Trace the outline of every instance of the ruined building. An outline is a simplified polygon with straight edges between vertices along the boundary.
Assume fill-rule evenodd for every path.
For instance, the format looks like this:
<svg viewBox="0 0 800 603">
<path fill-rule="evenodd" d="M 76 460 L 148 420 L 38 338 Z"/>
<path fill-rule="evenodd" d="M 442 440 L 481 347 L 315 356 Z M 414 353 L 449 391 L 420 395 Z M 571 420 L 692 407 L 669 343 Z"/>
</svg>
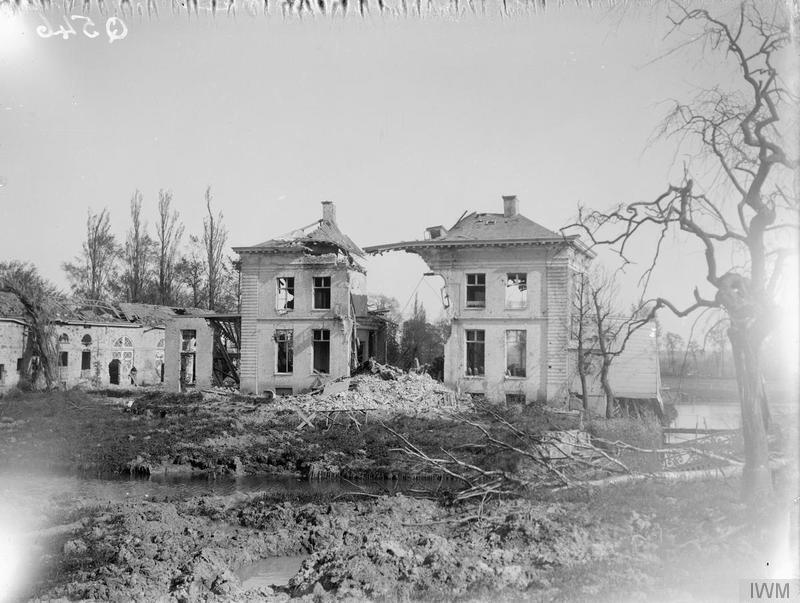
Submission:
<svg viewBox="0 0 800 603">
<path fill-rule="evenodd" d="M 164 357 L 164 320 L 153 320 L 149 307 L 142 304 L 110 304 L 72 300 L 63 302 L 53 301 L 53 325 L 56 342 L 56 382 L 60 387 L 120 385 L 131 386 L 130 373 L 135 368 L 135 382 L 140 386 L 161 383 Z M 30 372 L 31 363 L 38 363 L 38 358 L 32 355 L 29 344 L 31 318 L 23 304 L 14 293 L 0 291 L 0 394 L 17 385 L 21 376 Z"/>
<path fill-rule="evenodd" d="M 322 202 L 322 218 L 305 227 L 253 246 L 233 248 L 241 257 L 241 360 L 239 370 L 240 388 L 243 392 L 260 394 L 269 391 L 277 395 L 288 395 L 313 388 L 338 377 L 348 376 L 352 368 L 371 357 L 381 361 L 385 359 L 386 321 L 378 311 L 370 311 L 367 304 L 365 271 L 359 260 L 364 257 L 363 251 L 340 230 L 337 224 L 334 203 Z"/>
<path fill-rule="evenodd" d="M 445 346 L 444 383 L 460 392 L 482 395 L 492 402 L 544 401 L 560 407 L 568 402 L 570 376 L 569 329 L 572 276 L 592 254 L 576 236 L 566 237 L 549 230 L 520 214 L 516 196 L 504 196 L 502 213 L 472 213 L 462 216 L 449 230 L 440 225 L 426 228 L 425 239 L 364 248 L 368 254 L 399 250 L 420 255 L 432 272 L 444 279 L 443 302 L 452 320 L 451 334 Z"/>
</svg>

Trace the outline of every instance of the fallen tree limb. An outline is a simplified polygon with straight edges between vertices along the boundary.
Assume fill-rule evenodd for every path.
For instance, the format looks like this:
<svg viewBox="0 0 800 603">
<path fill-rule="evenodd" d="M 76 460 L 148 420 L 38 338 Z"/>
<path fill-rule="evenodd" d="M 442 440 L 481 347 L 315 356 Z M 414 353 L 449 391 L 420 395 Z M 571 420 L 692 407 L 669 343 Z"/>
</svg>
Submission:
<svg viewBox="0 0 800 603">
<path fill-rule="evenodd" d="M 572 487 L 589 488 L 600 488 L 649 480 L 657 481 L 678 482 L 698 481 L 706 479 L 725 479 L 741 475 L 743 471 L 743 465 L 734 465 L 736 466 L 721 467 L 710 469 L 682 471 L 669 471 L 650 473 L 633 473 L 626 475 L 619 475 L 606 478 L 575 483 Z M 770 463 L 770 470 L 781 469 L 790 463 L 785 459 L 776 459 Z M 559 491 L 569 489 L 570 485 L 553 489 L 553 491 Z"/>
</svg>

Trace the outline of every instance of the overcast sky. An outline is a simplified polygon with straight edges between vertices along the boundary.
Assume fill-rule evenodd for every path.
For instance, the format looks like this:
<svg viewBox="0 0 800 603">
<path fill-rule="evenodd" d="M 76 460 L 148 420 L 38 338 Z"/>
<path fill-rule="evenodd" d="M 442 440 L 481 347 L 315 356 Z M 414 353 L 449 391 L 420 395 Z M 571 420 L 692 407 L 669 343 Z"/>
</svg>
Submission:
<svg viewBox="0 0 800 603">
<path fill-rule="evenodd" d="M 518 194 L 522 214 L 554 230 L 570 221 L 579 202 L 601 209 L 618 202 L 652 198 L 666 187 L 675 158 L 673 144 L 647 146 L 648 139 L 667 109 L 665 99 L 684 98 L 728 77 L 716 61 L 695 59 L 700 53 L 680 53 L 649 63 L 682 39 L 663 40 L 667 21 L 658 9 L 619 11 L 566 9 L 512 18 L 398 18 L 373 16 L 365 19 L 250 17 L 241 10 L 236 19 L 172 16 L 164 4 L 158 20 L 126 18 L 128 37 L 109 44 L 107 35 L 39 38 L 37 14 L 3 22 L 0 41 L 0 258 L 31 260 L 56 284 L 67 286 L 60 264 L 79 252 L 88 208 L 110 208 L 114 229 L 121 238 L 127 227 L 129 199 L 138 187 L 152 226 L 160 188 L 170 188 L 189 233 L 202 231 L 203 189 L 212 185 L 215 206 L 222 210 L 232 246 L 253 244 L 318 219 L 323 199 L 336 202 L 340 226 L 361 246 L 420 238 L 427 225 L 454 223 L 465 210 L 502 211 L 501 194 Z M 395 252 L 369 262 L 368 289 L 396 297 L 404 306 L 426 268 L 418 257 Z M 691 302 L 691 281 L 703 282 L 700 247 L 673 244 L 652 292 L 673 294 L 678 303 Z M 435 287 L 422 284 L 419 292 L 434 317 L 441 309 Z M 665 316 L 668 329 L 689 330 Z"/>
</svg>

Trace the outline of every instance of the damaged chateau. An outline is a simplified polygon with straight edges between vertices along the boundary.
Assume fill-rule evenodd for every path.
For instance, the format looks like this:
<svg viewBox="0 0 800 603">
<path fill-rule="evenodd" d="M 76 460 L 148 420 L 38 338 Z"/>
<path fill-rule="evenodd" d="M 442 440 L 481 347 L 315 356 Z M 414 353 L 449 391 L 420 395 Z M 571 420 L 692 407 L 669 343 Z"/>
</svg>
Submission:
<svg viewBox="0 0 800 603">
<path fill-rule="evenodd" d="M 386 363 L 388 339 L 396 326 L 388 317 L 388 311 L 368 302 L 365 263 L 366 255 L 400 251 L 419 255 L 432 271 L 425 275 L 440 279 L 443 305 L 452 330 L 444 348 L 444 384 L 458 393 L 484 397 L 491 402 L 523 403 L 537 401 L 564 408 L 576 386 L 576 354 L 569 327 L 574 276 L 585 270 L 594 255 L 576 236 L 565 237 L 521 215 L 517 197 L 505 195 L 501 212 L 464 213 L 452 227 L 427 227 L 423 239 L 361 248 L 339 229 L 334 203 L 323 201 L 321 218 L 305 226 L 255 245 L 234 247 L 240 258 L 240 312 L 232 315 L 195 309 L 129 304 L 65 308 L 58 320 L 59 383 L 68 387 L 85 381 L 98 385 L 164 383 L 169 391 L 216 386 L 238 387 L 242 393 L 277 396 L 303 393 L 344 377 L 370 359 Z M 619 396 L 660 402 L 657 343 L 653 329 L 641 329 L 616 364 L 610 376 Z M 25 361 L 26 316 L 23 308 L 5 293 L 0 313 L 0 388 L 13 387 Z M 592 380 L 590 398 L 596 411 L 604 405 L 598 382 Z"/>
</svg>

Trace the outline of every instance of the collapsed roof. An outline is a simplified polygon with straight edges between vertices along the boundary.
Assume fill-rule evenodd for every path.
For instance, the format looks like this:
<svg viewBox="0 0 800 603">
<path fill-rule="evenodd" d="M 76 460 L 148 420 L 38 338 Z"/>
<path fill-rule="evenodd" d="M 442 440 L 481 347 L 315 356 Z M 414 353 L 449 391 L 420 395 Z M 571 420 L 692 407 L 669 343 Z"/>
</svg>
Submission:
<svg viewBox="0 0 800 603">
<path fill-rule="evenodd" d="M 356 258 L 364 258 L 365 254 L 348 236 L 341 232 L 336 222 L 334 204 L 326 200 L 323 204 L 323 217 L 308 225 L 277 237 L 249 247 L 235 247 L 234 251 L 240 254 L 245 253 L 284 253 L 298 252 L 308 256 L 315 256 L 321 259 L 333 261 L 340 257 L 344 257 L 353 268 L 363 271 L 363 267 L 356 263 Z M 324 259 L 320 256 L 329 256 Z M 315 262 L 309 258 L 309 262 Z"/>
<path fill-rule="evenodd" d="M 576 236 L 566 236 L 550 230 L 519 213 L 517 196 L 503 196 L 504 208 L 503 213 L 475 212 L 465 213 L 450 229 L 439 226 L 427 227 L 424 240 L 406 241 L 391 244 L 371 246 L 364 249 L 368 253 L 380 253 L 392 250 L 414 251 L 414 249 L 436 247 L 523 245 L 569 244 L 585 254 L 592 255 Z"/>
<path fill-rule="evenodd" d="M 203 317 L 215 315 L 209 310 L 135 303 L 123 303 L 115 304 L 101 301 L 77 299 L 49 299 L 47 309 L 52 319 L 59 323 L 96 324 L 104 324 L 122 326 L 140 325 L 151 326 L 163 326 L 171 318 L 185 315 Z M 7 319 L 27 321 L 30 317 L 28 310 L 16 294 L 12 292 L 0 292 L 0 319 Z"/>
</svg>

